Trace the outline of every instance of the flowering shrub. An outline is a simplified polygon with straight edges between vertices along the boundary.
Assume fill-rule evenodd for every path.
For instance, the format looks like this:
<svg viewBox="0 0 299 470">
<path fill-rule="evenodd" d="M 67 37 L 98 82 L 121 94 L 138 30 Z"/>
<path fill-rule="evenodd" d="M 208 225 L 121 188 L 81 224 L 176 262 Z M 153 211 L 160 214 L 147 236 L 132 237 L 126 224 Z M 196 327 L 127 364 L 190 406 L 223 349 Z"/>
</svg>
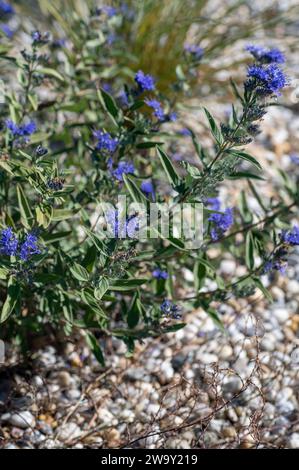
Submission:
<svg viewBox="0 0 299 470">
<path fill-rule="evenodd" d="M 68 335 L 79 329 L 100 362 L 104 361 L 100 343 L 105 334 L 121 338 L 132 354 L 136 341 L 178 330 L 186 325 L 181 320 L 188 311 L 200 307 L 223 329 L 217 306 L 232 296 L 239 297 L 250 295 L 257 289 L 270 296 L 262 281 L 264 275 L 286 270 L 287 256 L 292 247 L 299 244 L 299 227 L 287 224 L 298 201 L 296 186 L 284 175 L 286 191 L 284 197 L 265 201 L 255 189 L 254 182 L 261 178 L 261 164 L 244 149 L 260 131 L 261 119 L 287 85 L 288 80 L 282 67 L 284 56 L 279 50 L 250 45 L 251 62 L 244 74 L 244 87 L 239 89 L 233 81 L 232 87 L 236 100 L 226 121 L 218 125 L 208 109 L 203 110 L 213 143 L 208 149 L 200 145 L 201 138 L 181 122 L 179 100 L 196 70 L 206 58 L 201 44 L 186 44 L 181 55 L 182 62 L 173 87 L 177 96 L 159 92 L 159 77 L 153 77 L 150 70 L 131 70 L 123 63 L 126 57 L 125 44 L 118 39 L 133 20 L 134 12 L 122 5 L 118 7 L 95 8 L 84 18 L 70 15 L 66 23 L 62 17 L 56 18 L 67 36 L 54 38 L 50 33 L 34 31 L 28 44 L 17 53 L 9 47 L 1 56 L 3 65 L 9 63 L 11 80 L 7 80 L 4 104 L 1 109 L 0 193 L 1 203 L 0 265 L 1 327 L 3 334 L 25 341 L 27 333 L 41 333 L 48 324 Z M 116 203 L 120 194 L 148 209 L 151 203 L 167 203 L 172 208 L 188 203 L 203 204 L 203 240 L 200 247 L 188 249 L 184 237 L 158 235 L 141 240 L 135 236 L 142 225 L 139 211 L 123 215 L 119 208 L 107 211 L 104 225 L 99 226 L 98 205 L 103 202 Z M 264 213 L 262 218 L 251 215 L 244 192 L 238 207 L 228 207 L 218 196 L 220 184 L 226 179 L 247 181 Z M 210 259 L 209 248 L 215 243 L 247 266 L 247 274 L 238 277 L 233 272 L 230 281 L 222 279 L 218 273 L 219 260 Z M 197 164 L 175 158 L 174 146 L 180 138 L 191 140 Z M 7 3 L 1 2 L 0 8 L 11 16 L 16 13 Z M 213 291 L 206 289 L 207 280 L 215 280 L 216 286 Z M 186 268 L 194 273 L 194 285 L 185 275 Z"/>
</svg>

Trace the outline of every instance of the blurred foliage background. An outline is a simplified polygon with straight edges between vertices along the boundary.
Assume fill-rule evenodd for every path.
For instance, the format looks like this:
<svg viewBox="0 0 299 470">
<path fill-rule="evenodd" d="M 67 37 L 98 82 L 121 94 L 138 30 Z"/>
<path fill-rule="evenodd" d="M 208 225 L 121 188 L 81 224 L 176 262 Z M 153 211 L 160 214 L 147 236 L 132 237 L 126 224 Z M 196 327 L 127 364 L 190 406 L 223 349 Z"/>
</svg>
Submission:
<svg viewBox="0 0 299 470">
<path fill-rule="evenodd" d="M 121 28 L 121 39 L 126 52 L 119 60 L 125 61 L 127 66 L 135 70 L 139 68 L 159 77 L 159 89 L 169 94 L 171 85 L 175 80 L 177 68 L 182 60 L 184 44 L 191 43 L 205 48 L 204 58 L 192 85 L 197 84 L 196 92 L 199 96 L 208 95 L 214 92 L 227 98 L 226 94 L 229 90 L 229 77 L 233 76 L 238 83 L 238 67 L 248 60 L 248 55 L 244 54 L 244 46 L 249 42 L 256 42 L 271 46 L 278 46 L 288 54 L 288 62 L 291 57 L 295 58 L 298 52 L 299 12 L 299 4 L 297 0 L 270 1 L 242 0 L 126 0 L 125 5 L 134 13 L 130 21 Z M 104 4 L 118 8 L 124 4 L 123 0 L 108 1 L 104 2 L 91 0 L 20 0 L 13 3 L 21 14 L 22 26 L 30 32 L 33 28 L 53 31 L 56 37 L 70 37 L 74 32 L 69 28 L 71 15 L 83 20 L 87 17 L 89 8 L 97 8 Z M 219 88 L 219 82 L 224 85 Z"/>
</svg>

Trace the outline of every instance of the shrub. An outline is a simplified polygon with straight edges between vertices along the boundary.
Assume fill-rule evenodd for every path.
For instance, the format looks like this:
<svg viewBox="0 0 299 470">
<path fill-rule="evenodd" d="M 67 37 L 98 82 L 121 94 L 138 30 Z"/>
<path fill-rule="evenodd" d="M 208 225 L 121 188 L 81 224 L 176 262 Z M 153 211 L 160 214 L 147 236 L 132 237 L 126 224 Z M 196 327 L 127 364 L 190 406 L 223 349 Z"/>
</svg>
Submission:
<svg viewBox="0 0 299 470">
<path fill-rule="evenodd" d="M 5 336 L 18 339 L 25 345 L 28 334 L 44 332 L 47 325 L 68 335 L 80 329 L 99 361 L 104 362 L 99 340 L 106 335 L 122 339 L 132 354 L 135 341 L 176 331 L 186 325 L 181 320 L 188 311 L 201 307 L 220 328 L 224 328 L 217 307 L 229 298 L 251 296 L 257 288 L 269 299 L 270 295 L 262 283 L 263 275 L 286 270 L 288 252 L 298 243 L 298 227 L 287 225 L 298 202 L 298 193 L 292 181 L 284 174 L 285 191 L 274 200 L 261 197 L 255 187 L 255 181 L 261 179 L 261 164 L 243 148 L 260 132 L 260 121 L 288 82 L 281 64 L 285 59 L 280 51 L 253 46 L 247 49 L 253 60 L 244 74 L 244 88 L 231 83 L 236 100 L 226 121 L 218 125 L 210 112 L 203 109 L 213 144 L 205 149 L 200 143 L 200 136 L 180 124 L 180 106 L 177 99 L 168 99 L 165 91 L 159 92 L 159 77 L 153 77 L 150 70 L 128 69 L 125 64 L 126 54 L 119 35 L 133 22 L 131 9 L 105 7 L 89 11 L 86 20 L 75 14 L 66 22 L 59 18 L 68 33 L 66 38 L 36 31 L 31 34 L 31 45 L 14 54 L 11 41 L 2 51 L 2 62 L 9 64 L 4 104 L 1 109 L 1 154 L 0 167 L 1 211 L 0 260 L 1 328 Z M 148 217 L 150 203 L 168 203 L 171 209 L 170 228 L 175 224 L 174 209 L 188 203 L 203 205 L 203 240 L 200 246 L 190 248 L 185 237 L 165 236 L 159 228 L 155 238 L 137 239 L 143 220 L 138 208 L 124 215 L 119 207 L 106 210 L 104 220 L 98 208 L 101 203 L 116 203 L 119 194 L 144 206 Z M 205 58 L 205 53 L 200 44 L 188 44 L 183 51 L 172 91 L 184 94 Z M 246 180 L 264 215 L 259 217 L 251 213 L 243 190 L 238 207 L 225 207 L 218 197 L 219 187 L 224 180 Z M 209 248 L 216 244 L 224 253 L 230 253 L 247 267 L 247 273 L 239 277 L 233 272 L 230 281 L 219 276 L 219 259 L 210 259 Z M 193 147 L 193 163 L 173 158 L 179 139 L 188 140 Z M 207 289 L 207 280 L 216 281 L 214 290 Z M 186 276 L 186 269 L 194 273 L 194 284 Z"/>
</svg>

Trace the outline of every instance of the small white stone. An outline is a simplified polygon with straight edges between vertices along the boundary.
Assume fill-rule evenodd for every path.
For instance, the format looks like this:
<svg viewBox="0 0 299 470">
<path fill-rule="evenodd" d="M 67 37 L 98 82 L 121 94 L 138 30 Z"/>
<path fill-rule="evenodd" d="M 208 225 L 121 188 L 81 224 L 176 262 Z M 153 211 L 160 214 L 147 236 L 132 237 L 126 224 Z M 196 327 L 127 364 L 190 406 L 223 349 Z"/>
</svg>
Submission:
<svg viewBox="0 0 299 470">
<path fill-rule="evenodd" d="M 12 425 L 20 428 L 25 429 L 29 427 L 34 427 L 35 425 L 35 419 L 33 415 L 32 415 L 30 411 L 21 411 L 18 413 L 13 413 L 8 420 L 11 425 L 12 423 Z"/>
<path fill-rule="evenodd" d="M 81 434 L 81 430 L 77 424 L 73 422 L 69 422 L 64 425 L 59 429 L 58 436 L 59 440 L 65 442 L 74 439 L 78 438 Z"/>
<path fill-rule="evenodd" d="M 286 308 L 276 308 L 274 309 L 273 310 L 273 314 L 280 324 L 281 323 L 285 323 L 289 318 L 289 313 Z"/>
<path fill-rule="evenodd" d="M 290 448 L 295 449 L 299 449 L 299 433 L 296 433 L 292 434 L 289 441 L 290 447 Z"/>
<path fill-rule="evenodd" d="M 223 260 L 220 264 L 220 271 L 225 274 L 230 275 L 231 275 L 235 274 L 236 268 L 236 262 L 233 260 Z"/>
</svg>

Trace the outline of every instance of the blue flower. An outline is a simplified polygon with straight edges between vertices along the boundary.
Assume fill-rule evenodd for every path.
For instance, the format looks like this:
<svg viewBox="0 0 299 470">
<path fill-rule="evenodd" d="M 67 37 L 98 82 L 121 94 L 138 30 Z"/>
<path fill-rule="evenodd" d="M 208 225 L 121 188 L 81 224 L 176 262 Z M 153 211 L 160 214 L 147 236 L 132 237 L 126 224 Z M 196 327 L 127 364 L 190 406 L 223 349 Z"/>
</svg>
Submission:
<svg viewBox="0 0 299 470">
<path fill-rule="evenodd" d="M 167 272 L 162 270 L 158 268 L 157 268 L 152 272 L 152 276 L 156 279 L 164 280 L 168 279 L 169 276 Z"/>
<path fill-rule="evenodd" d="M 272 256 L 264 265 L 262 272 L 262 274 L 265 274 L 270 272 L 274 270 L 278 271 L 282 274 L 286 274 L 285 273 L 288 266 L 287 256 L 288 252 L 284 247 L 280 247 L 280 248 L 276 250 Z"/>
<path fill-rule="evenodd" d="M 183 129 L 179 130 L 179 134 L 183 136 L 192 136 L 192 135 L 191 131 L 187 128 L 181 128 Z"/>
<path fill-rule="evenodd" d="M 221 206 L 221 202 L 220 202 L 219 198 L 215 197 L 211 197 L 206 200 L 206 204 L 212 209 L 210 210 L 220 211 Z"/>
<path fill-rule="evenodd" d="M 249 90 L 254 90 L 257 94 L 262 95 L 270 95 L 274 94 L 279 95 L 281 89 L 288 85 L 288 81 L 284 73 L 276 64 L 262 65 L 258 65 L 254 64 L 254 65 L 249 66 L 247 75 L 248 79 L 245 83 L 245 88 Z"/>
<path fill-rule="evenodd" d="M 117 15 L 118 11 L 115 7 L 109 5 L 105 5 L 102 7 L 102 11 L 110 18 L 116 15 Z"/>
<path fill-rule="evenodd" d="M 115 209 L 110 209 L 105 215 L 106 220 L 109 228 L 112 232 L 114 238 L 125 238 L 127 237 L 132 238 L 136 237 L 139 227 L 139 220 L 138 216 L 134 215 L 127 218 L 122 217 L 119 215 L 119 211 Z"/>
<path fill-rule="evenodd" d="M 8 38 L 12 38 L 14 34 L 14 32 L 9 26 L 9 25 L 3 23 L 3 24 L 0 25 L 0 27 L 3 32 Z"/>
<path fill-rule="evenodd" d="M 140 70 L 136 73 L 135 77 L 135 81 L 137 84 L 141 92 L 148 91 L 153 91 L 155 88 L 155 82 L 154 78 L 150 75 L 148 74 L 144 74 L 144 72 Z"/>
<path fill-rule="evenodd" d="M 160 306 L 160 309 L 163 315 L 167 317 L 169 317 L 173 319 L 181 319 L 180 307 L 174 304 L 169 300 L 165 299 Z"/>
<path fill-rule="evenodd" d="M 7 129 L 11 132 L 14 137 L 22 137 L 26 138 L 32 134 L 36 131 L 36 125 L 34 121 L 30 121 L 27 123 L 22 125 L 18 125 L 10 119 L 7 119 L 5 122 Z"/>
<path fill-rule="evenodd" d="M 298 165 L 299 163 L 299 156 L 295 154 L 291 154 L 290 157 L 291 163 L 296 164 Z"/>
<path fill-rule="evenodd" d="M 18 241 L 11 227 L 9 227 L 1 231 L 0 248 L 0 253 L 9 256 L 14 256 L 17 254 L 18 246 Z"/>
<path fill-rule="evenodd" d="M 233 223 L 233 209 L 231 208 L 227 208 L 222 214 L 218 213 L 211 214 L 208 220 L 213 223 L 213 227 L 211 230 L 211 237 L 213 241 L 216 241 L 220 239 L 226 230 L 227 231 Z"/>
<path fill-rule="evenodd" d="M 186 44 L 184 47 L 185 52 L 186 52 L 193 56 L 196 60 L 200 60 L 203 57 L 204 53 L 204 49 L 199 46 L 192 44 Z"/>
<path fill-rule="evenodd" d="M 165 117 L 164 111 L 163 111 L 161 103 L 158 100 L 154 99 L 146 99 L 145 102 L 148 106 L 154 109 L 154 113 L 153 114 L 159 121 L 163 121 Z"/>
<path fill-rule="evenodd" d="M 5 15 L 14 14 L 15 12 L 14 8 L 8 3 L 2 0 L 0 0 L 0 15 Z"/>
<path fill-rule="evenodd" d="M 283 231 L 280 235 L 281 241 L 286 244 L 289 245 L 296 246 L 294 245 L 299 245 L 299 226 L 295 225 L 291 230 L 287 231 Z"/>
<path fill-rule="evenodd" d="M 280 64 L 285 62 L 285 58 L 283 54 L 280 50 L 276 48 L 268 49 L 260 46 L 252 45 L 247 45 L 246 50 L 250 52 L 257 61 L 265 63 L 280 63 Z"/>
<path fill-rule="evenodd" d="M 147 195 L 151 195 L 153 202 L 155 199 L 155 192 L 152 181 L 150 180 L 146 180 L 141 183 L 141 188 L 142 192 L 143 192 Z"/>
<path fill-rule="evenodd" d="M 20 248 L 20 258 L 22 261 L 26 261 L 32 256 L 38 254 L 42 253 L 41 252 L 40 248 L 38 246 L 38 238 L 36 234 L 32 232 L 26 235 L 25 239 Z"/>
<path fill-rule="evenodd" d="M 127 92 L 125 90 L 121 90 L 118 96 L 118 98 L 122 106 L 127 107 L 129 106 L 129 102 Z"/>
<path fill-rule="evenodd" d="M 118 139 L 114 138 L 108 133 L 101 130 L 98 130 L 93 133 L 94 135 L 98 140 L 96 147 L 96 149 L 101 151 L 105 153 L 111 154 L 115 152 L 117 148 L 119 143 Z"/>
<path fill-rule="evenodd" d="M 111 162 L 108 163 L 108 167 L 110 170 L 113 176 L 119 181 L 123 181 L 123 175 L 126 174 L 134 174 L 135 168 L 132 162 L 125 161 L 121 161 L 115 169 L 112 169 Z"/>
</svg>

